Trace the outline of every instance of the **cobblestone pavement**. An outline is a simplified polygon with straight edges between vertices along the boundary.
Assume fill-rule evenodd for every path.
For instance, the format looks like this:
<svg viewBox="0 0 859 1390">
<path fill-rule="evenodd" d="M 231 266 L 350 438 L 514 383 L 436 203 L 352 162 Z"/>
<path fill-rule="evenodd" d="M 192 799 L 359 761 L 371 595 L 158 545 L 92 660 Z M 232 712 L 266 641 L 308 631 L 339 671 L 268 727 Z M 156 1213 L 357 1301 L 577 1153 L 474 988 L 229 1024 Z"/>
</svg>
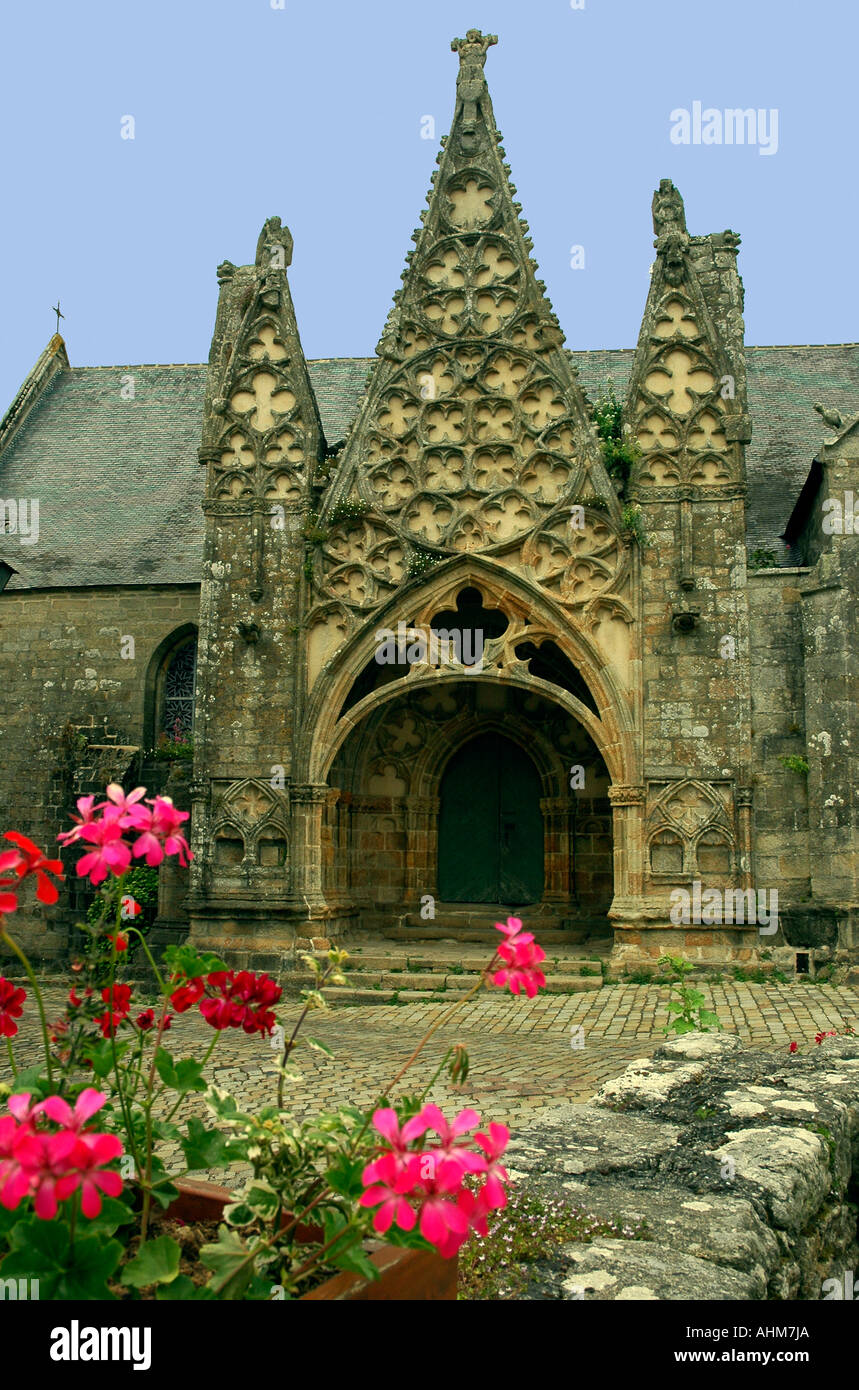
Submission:
<svg viewBox="0 0 859 1390">
<path fill-rule="evenodd" d="M 516 999 L 497 990 L 483 991 L 465 1004 L 437 1031 L 409 1079 L 409 1089 L 421 1089 L 448 1046 L 460 1041 L 468 1050 L 472 1066 L 465 1086 L 456 1090 L 447 1082 L 436 1084 L 430 1096 L 444 1108 L 473 1105 L 485 1117 L 516 1127 L 544 1106 L 587 1100 L 604 1081 L 620 1073 L 630 1060 L 651 1055 L 663 1038 L 668 990 L 650 985 L 615 984 L 587 994 Z M 426 1029 L 446 1014 L 449 1004 L 414 1004 L 407 1006 L 344 1007 L 310 1014 L 304 1030 L 333 1049 L 333 1060 L 307 1048 L 294 1055 L 294 1063 L 304 1077 L 288 1087 L 289 1106 L 299 1118 L 347 1101 L 362 1107 L 372 1102 L 392 1079 Z M 736 1033 L 746 1044 L 814 1046 L 814 1033 L 851 1025 L 859 1031 L 859 991 L 853 987 L 731 982 L 700 987 L 725 1030 Z M 220 1037 L 209 1070 L 216 1085 L 233 1093 L 243 1109 L 255 1110 L 276 1098 L 275 1055 L 268 1042 L 232 1029 Z M 164 1041 L 176 1056 L 203 1056 L 213 1032 L 197 1012 L 177 1017 Z M 15 1048 L 19 1067 L 37 1059 L 37 1014 L 29 999 Z M 50 986 L 45 993 L 49 1019 L 61 1011 L 65 994 Z M 300 1007 L 290 1000 L 279 1011 L 285 1029 L 292 1027 Z M 191 1096 L 186 1113 L 206 1114 L 201 1097 Z M 0 1052 L 0 1080 L 9 1082 L 11 1072 L 4 1052 Z"/>
</svg>

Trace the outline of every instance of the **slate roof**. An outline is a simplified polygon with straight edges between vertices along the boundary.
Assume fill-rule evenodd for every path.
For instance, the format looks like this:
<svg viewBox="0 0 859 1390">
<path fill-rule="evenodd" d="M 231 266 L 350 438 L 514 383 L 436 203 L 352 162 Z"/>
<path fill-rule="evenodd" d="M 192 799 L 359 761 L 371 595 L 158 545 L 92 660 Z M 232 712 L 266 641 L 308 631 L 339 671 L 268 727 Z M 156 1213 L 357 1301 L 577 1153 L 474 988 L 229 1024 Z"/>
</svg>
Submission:
<svg viewBox="0 0 859 1390">
<path fill-rule="evenodd" d="M 39 544 L 23 546 L 17 536 L 0 536 L 0 556 L 15 569 L 7 588 L 199 582 L 202 564 L 204 471 L 197 461 L 206 371 L 205 365 L 75 367 L 55 374 L 0 454 L 0 499 L 39 498 Z M 749 478 L 748 547 L 768 546 L 787 559 L 779 539 L 826 431 L 811 407 L 819 400 L 848 414 L 859 408 L 859 344 L 749 347 L 747 353 L 749 404 L 754 433 L 747 455 Z M 309 369 L 328 443 L 340 441 L 358 406 L 374 357 L 311 361 Z M 583 388 L 593 401 L 610 375 L 622 396 L 632 367 L 633 349 L 571 352 Z M 134 400 L 120 397 L 123 376 L 134 376 Z"/>
</svg>

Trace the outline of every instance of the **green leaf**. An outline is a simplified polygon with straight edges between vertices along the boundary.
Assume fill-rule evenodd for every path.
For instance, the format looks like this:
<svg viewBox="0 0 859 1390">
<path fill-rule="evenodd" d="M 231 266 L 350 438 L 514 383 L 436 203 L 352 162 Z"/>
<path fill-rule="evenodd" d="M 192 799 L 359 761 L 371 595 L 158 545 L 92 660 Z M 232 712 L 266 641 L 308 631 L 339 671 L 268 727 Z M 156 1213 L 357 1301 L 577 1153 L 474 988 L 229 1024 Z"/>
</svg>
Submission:
<svg viewBox="0 0 859 1390">
<path fill-rule="evenodd" d="M 190 980 L 213 972 L 226 970 L 227 966 L 218 956 L 210 952 L 197 952 L 195 947 L 186 942 L 181 945 L 168 946 L 164 953 L 164 961 L 171 975 L 183 975 Z"/>
<path fill-rule="evenodd" d="M 329 1057 L 333 1057 L 334 1053 L 329 1047 L 317 1039 L 307 1036 L 303 1041 L 311 1048 L 316 1051 L 320 1052 Z"/>
<path fill-rule="evenodd" d="M 253 1274 L 253 1261 L 248 1259 L 249 1252 L 235 1231 L 222 1224 L 219 1228 L 217 1243 L 202 1245 L 200 1252 L 200 1261 L 215 1272 L 209 1286 L 216 1295 L 231 1301 L 240 1299 Z"/>
<path fill-rule="evenodd" d="M 125 1265 L 120 1279 L 122 1283 L 139 1289 L 156 1284 L 169 1284 L 178 1276 L 181 1251 L 179 1244 L 169 1236 L 163 1235 L 143 1244 L 134 1258 Z"/>
<path fill-rule="evenodd" d="M 56 1219 L 51 1221 L 35 1219 L 18 1223 L 11 1234 L 12 1252 L 3 1260 L 3 1277 L 26 1277 L 39 1280 L 39 1298 L 62 1301 L 85 1300 L 112 1300 L 107 1281 L 118 1265 L 123 1253 L 123 1246 L 116 1240 L 105 1241 L 97 1234 L 76 1237 L 73 1249 L 70 1244 L 69 1229 L 63 1220 Z"/>
<path fill-rule="evenodd" d="M 156 1301 L 211 1301 L 215 1296 L 207 1286 L 195 1286 L 193 1282 L 187 1275 L 180 1274 L 169 1284 L 159 1286 L 156 1290 Z"/>
<path fill-rule="evenodd" d="M 363 1160 L 350 1160 L 347 1154 L 342 1154 L 332 1167 L 327 1170 L 326 1177 L 329 1184 L 334 1191 L 344 1196 L 359 1196 L 364 1188 L 361 1177 L 365 1164 Z"/>
<path fill-rule="evenodd" d="M 206 1091 L 207 1083 L 202 1079 L 203 1071 L 203 1064 L 193 1059 L 184 1059 L 175 1066 L 178 1079 L 177 1089 L 184 1093 L 191 1091 Z"/>
<path fill-rule="evenodd" d="M 96 1046 L 88 1049 L 88 1059 L 91 1063 L 94 1076 L 104 1078 L 113 1070 L 114 1060 L 112 1046 L 109 1039 L 105 1039 Z M 126 1053 L 130 1044 L 116 1041 L 116 1056 L 118 1061 Z"/>
<path fill-rule="evenodd" d="M 362 1247 L 363 1232 L 350 1225 L 349 1220 L 340 1212 L 328 1209 L 320 1211 L 320 1217 L 324 1233 L 324 1242 L 326 1246 L 341 1231 L 342 1239 L 336 1241 L 326 1252 L 326 1260 L 338 1268 L 369 1278 L 379 1278 L 379 1273 Z"/>
<path fill-rule="evenodd" d="M 84 1230 L 87 1235 L 98 1234 L 106 1236 L 112 1236 L 119 1226 L 131 1224 L 136 1220 L 135 1214 L 126 1203 L 115 1198 L 103 1198 L 101 1211 L 97 1217 L 90 1218 L 80 1217 L 81 1221 L 85 1223 Z"/>
<path fill-rule="evenodd" d="M 206 1169 L 223 1165 L 229 1153 L 229 1141 L 219 1130 L 207 1130 L 200 1118 L 192 1117 L 187 1122 L 187 1137 L 180 1140 L 181 1147 L 189 1170 Z"/>
<path fill-rule="evenodd" d="M 18 1071 L 14 1084 L 14 1094 L 30 1093 L 32 1101 L 40 1100 L 50 1095 L 54 1088 L 50 1085 L 46 1076 L 42 1075 L 42 1063 L 37 1063 L 29 1068 Z"/>
</svg>

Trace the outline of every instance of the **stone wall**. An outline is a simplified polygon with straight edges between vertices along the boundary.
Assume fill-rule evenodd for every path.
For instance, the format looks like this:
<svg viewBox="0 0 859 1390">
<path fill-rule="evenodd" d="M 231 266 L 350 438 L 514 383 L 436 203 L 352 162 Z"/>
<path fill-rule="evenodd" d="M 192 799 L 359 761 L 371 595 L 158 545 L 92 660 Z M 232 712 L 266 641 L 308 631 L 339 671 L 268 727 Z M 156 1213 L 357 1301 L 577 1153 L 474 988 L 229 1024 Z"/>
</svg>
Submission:
<svg viewBox="0 0 859 1390">
<path fill-rule="evenodd" d="M 644 1221 L 644 1239 L 595 1239 L 561 1247 L 542 1281 L 548 1298 L 612 1300 L 814 1300 L 843 1296 L 845 1273 L 859 1270 L 855 1203 L 859 1173 L 859 1038 L 843 1037 L 802 1043 L 797 1053 L 745 1049 L 735 1035 L 693 1033 L 669 1040 L 651 1058 L 633 1062 L 622 1076 L 605 1084 L 590 1103 L 556 1108 L 516 1135 L 506 1154 L 509 1176 L 554 1197 L 562 1196 L 599 1219 L 618 1219 L 630 1229 Z"/>
<path fill-rule="evenodd" d="M 17 829 L 50 851 L 60 830 L 69 828 L 75 790 L 91 790 L 80 780 L 123 776 L 143 745 L 153 738 L 153 728 L 147 728 L 147 694 L 157 657 L 174 632 L 196 622 L 200 589 L 195 585 L 26 591 L 8 590 L 0 596 L 0 651 L 4 672 L 0 702 L 3 754 L 0 766 L 0 825 Z M 64 950 L 73 904 L 69 899 L 70 881 L 56 907 L 43 908 L 28 891 L 14 920 L 21 940 L 38 956 L 52 957 Z M 133 656 L 123 657 L 122 650 L 130 651 L 126 638 L 134 638 Z"/>
<path fill-rule="evenodd" d="M 807 785 L 802 775 L 784 768 L 779 757 L 806 755 L 804 669 L 800 584 L 807 570 L 772 570 L 753 571 L 749 577 L 752 679 L 755 880 L 759 888 L 778 888 L 782 907 L 810 897 Z"/>
</svg>

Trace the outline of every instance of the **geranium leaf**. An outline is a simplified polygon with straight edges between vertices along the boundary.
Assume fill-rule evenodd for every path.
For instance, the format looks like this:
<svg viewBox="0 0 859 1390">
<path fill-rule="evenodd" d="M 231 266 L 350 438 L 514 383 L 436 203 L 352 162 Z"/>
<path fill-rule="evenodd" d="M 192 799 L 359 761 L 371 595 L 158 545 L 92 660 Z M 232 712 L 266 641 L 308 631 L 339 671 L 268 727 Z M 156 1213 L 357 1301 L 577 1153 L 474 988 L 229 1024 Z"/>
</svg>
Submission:
<svg viewBox="0 0 859 1390">
<path fill-rule="evenodd" d="M 219 1228 L 217 1243 L 212 1243 L 201 1246 L 200 1260 L 215 1273 L 209 1286 L 217 1296 L 230 1300 L 240 1299 L 253 1274 L 253 1262 L 248 1257 L 249 1253 L 237 1233 L 222 1224 Z"/>
<path fill-rule="evenodd" d="M 97 1217 L 89 1218 L 80 1217 L 82 1221 L 86 1223 L 84 1229 L 87 1235 L 98 1234 L 106 1236 L 112 1236 L 118 1227 L 132 1223 L 135 1219 L 135 1215 L 125 1203 L 115 1198 L 105 1197 L 102 1201 L 101 1211 Z"/>
<path fill-rule="evenodd" d="M 220 1166 L 228 1153 L 229 1142 L 219 1130 L 207 1130 L 200 1118 L 192 1117 L 187 1122 L 187 1137 L 180 1140 L 181 1147 L 188 1167 L 192 1171 Z"/>
<path fill-rule="evenodd" d="M 141 1246 L 137 1254 L 124 1268 L 121 1275 L 121 1283 L 140 1289 L 157 1284 L 169 1284 L 178 1276 L 181 1250 L 178 1242 L 165 1234 L 153 1240 L 147 1241 Z"/>
</svg>

